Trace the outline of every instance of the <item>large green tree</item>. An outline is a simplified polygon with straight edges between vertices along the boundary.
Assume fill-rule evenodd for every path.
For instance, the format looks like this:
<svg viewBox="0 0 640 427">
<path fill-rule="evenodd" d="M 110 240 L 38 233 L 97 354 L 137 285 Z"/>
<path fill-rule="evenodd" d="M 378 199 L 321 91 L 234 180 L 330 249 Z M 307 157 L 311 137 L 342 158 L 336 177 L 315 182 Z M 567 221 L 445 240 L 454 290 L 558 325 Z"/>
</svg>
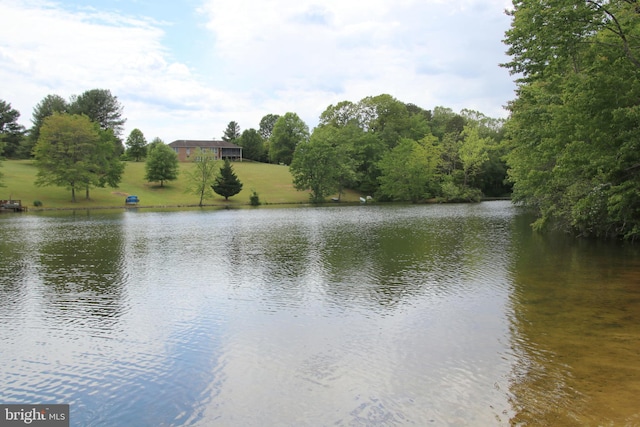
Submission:
<svg viewBox="0 0 640 427">
<path fill-rule="evenodd" d="M 237 122 L 233 121 L 229 122 L 224 132 L 222 137 L 223 141 L 227 142 L 231 142 L 234 143 L 240 136 L 240 127 Z"/>
<path fill-rule="evenodd" d="M 192 167 L 186 174 L 187 184 L 186 193 L 193 194 L 199 196 L 199 206 L 203 206 L 204 199 L 212 195 L 211 191 L 217 175 L 217 161 L 213 152 L 209 150 L 203 152 L 201 148 L 197 148 L 193 156 L 194 160 Z"/>
<path fill-rule="evenodd" d="M 177 179 L 179 172 L 179 163 L 177 154 L 172 148 L 165 144 L 160 139 L 156 139 L 150 144 L 145 164 L 146 173 L 144 178 L 149 182 L 160 182 L 160 186 L 163 187 L 165 181 L 171 181 Z"/>
<path fill-rule="evenodd" d="M 124 108 L 116 96 L 112 94 L 110 90 L 106 89 L 92 89 L 84 92 L 80 95 L 76 95 L 72 96 L 68 108 L 70 113 L 77 114 L 84 114 L 99 125 L 102 130 L 111 129 L 118 138 L 122 133 L 126 119 L 122 117 Z"/>
<path fill-rule="evenodd" d="M 294 188 L 301 191 L 309 190 L 311 203 L 323 203 L 328 196 L 337 192 L 341 193 L 344 183 L 354 178 L 353 163 L 348 152 L 349 146 L 340 143 L 340 129 L 330 126 L 322 125 L 315 129 L 309 140 L 301 142 L 296 147 L 290 169 L 293 179 Z"/>
<path fill-rule="evenodd" d="M 380 183 L 378 179 L 380 172 L 378 164 L 383 155 L 391 150 L 404 138 L 420 140 L 429 134 L 429 124 L 430 112 L 412 104 L 406 104 L 387 94 L 366 97 L 355 103 L 348 101 L 343 101 L 329 107 L 320 115 L 320 125 L 329 126 L 339 129 L 341 135 L 350 135 L 345 140 L 344 144 L 349 145 L 355 172 L 354 182 L 351 183 L 352 187 L 368 194 L 374 194 L 378 191 Z"/>
<path fill-rule="evenodd" d="M 539 217 L 534 226 L 541 228 L 550 224 L 587 236 L 638 238 L 640 234 L 640 153 L 636 145 L 640 137 L 640 60 L 640 15 L 637 2 L 620 0 L 578 2 L 562 0 L 533 2 L 515 1 L 511 12 L 512 22 L 505 39 L 511 59 L 505 66 L 518 77 L 517 98 L 509 104 L 511 115 L 507 125 L 510 148 L 508 158 L 510 177 L 514 184 L 514 199 L 537 210 Z"/>
<path fill-rule="evenodd" d="M 68 102 L 59 95 L 51 94 L 46 96 L 33 108 L 32 117 L 32 126 L 29 130 L 28 137 L 22 150 L 22 157 L 27 157 L 33 155 L 33 149 L 39 139 L 40 133 L 40 129 L 43 124 L 45 119 L 55 113 L 63 113 L 68 112 Z"/>
<path fill-rule="evenodd" d="M 437 193 L 438 181 L 438 164 L 440 160 L 440 153 L 436 138 L 428 135 L 419 142 L 404 137 L 398 145 L 384 155 L 379 163 L 381 174 L 379 178 L 380 184 L 380 193 L 384 196 L 393 200 L 417 202 L 433 196 Z"/>
<path fill-rule="evenodd" d="M 266 155 L 264 141 L 259 132 L 254 129 L 248 129 L 243 131 L 241 137 L 235 142 L 243 148 L 242 153 L 245 159 L 257 161 L 266 161 Z"/>
<path fill-rule="evenodd" d="M 129 158 L 133 158 L 137 162 L 146 156 L 147 147 L 147 142 L 141 130 L 134 128 L 131 132 L 126 141 L 127 150 L 127 154 Z"/>
<path fill-rule="evenodd" d="M 14 158 L 18 157 L 20 144 L 24 137 L 25 131 L 24 126 L 20 125 L 18 121 L 20 114 L 17 110 L 11 107 L 11 104 L 3 100 L 0 100 L 0 140 L 5 144 L 4 149 L 4 155 L 10 158 Z"/>
<path fill-rule="evenodd" d="M 489 147 L 491 143 L 489 138 L 481 138 L 478 127 L 474 126 L 465 126 L 462 135 L 462 142 L 459 149 L 459 156 L 463 173 L 463 186 L 468 187 L 481 170 L 484 165 L 489 159 Z"/>
<path fill-rule="evenodd" d="M 103 188 L 107 185 L 113 188 L 117 188 L 122 179 L 122 176 L 124 172 L 125 164 L 120 158 L 120 141 L 114 134 L 112 130 L 108 130 L 98 129 L 100 139 L 93 153 L 92 157 L 93 171 L 97 179 L 86 183 L 85 187 L 86 191 L 86 199 L 90 198 L 89 190 L 94 186 Z"/>
<path fill-rule="evenodd" d="M 271 113 L 262 117 L 259 124 L 259 129 L 258 131 L 263 140 L 268 141 L 270 138 L 274 127 L 276 123 L 280 116 L 276 114 L 271 114 Z"/>
<path fill-rule="evenodd" d="M 291 112 L 287 112 L 286 114 L 278 118 L 275 124 L 270 138 L 269 153 L 269 158 L 272 163 L 281 163 L 288 165 L 291 163 L 296 146 L 300 143 L 308 141 L 309 137 L 309 129 L 305 122 L 295 113 Z"/>
<path fill-rule="evenodd" d="M 114 139 L 112 135 L 101 133 L 100 129 L 84 115 L 75 115 L 55 113 L 45 119 L 41 128 L 39 140 L 34 149 L 36 164 L 38 169 L 36 185 L 41 186 L 53 185 L 68 187 L 72 193 L 72 201 L 76 201 L 75 194 L 77 188 L 84 188 L 88 190 L 91 186 L 103 186 L 107 184 L 116 186 L 122 173 L 122 166 L 114 161 L 115 156 Z"/>
<path fill-rule="evenodd" d="M 243 186 L 242 182 L 237 177 L 229 160 L 225 159 L 223 166 L 220 169 L 220 174 L 215 178 L 214 182 L 211 186 L 214 192 L 222 196 L 227 200 L 231 197 L 237 194 L 242 190 Z"/>
</svg>

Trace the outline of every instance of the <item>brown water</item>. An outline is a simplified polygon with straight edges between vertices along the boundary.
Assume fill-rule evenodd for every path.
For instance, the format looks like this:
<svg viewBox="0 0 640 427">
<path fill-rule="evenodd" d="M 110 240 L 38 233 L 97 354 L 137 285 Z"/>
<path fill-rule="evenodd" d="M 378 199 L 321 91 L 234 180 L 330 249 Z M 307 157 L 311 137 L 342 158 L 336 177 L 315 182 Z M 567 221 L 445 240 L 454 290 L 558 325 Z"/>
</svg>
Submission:
<svg viewBox="0 0 640 427">
<path fill-rule="evenodd" d="M 514 291 L 512 295 L 512 348 L 518 360 L 514 368 L 511 389 L 514 405 L 518 412 L 512 420 L 513 424 L 578 426 L 593 425 L 640 425 L 640 267 L 637 248 L 592 242 L 576 242 L 556 236 L 543 237 L 522 233 L 522 242 L 518 242 L 519 251 L 514 270 Z"/>
<path fill-rule="evenodd" d="M 640 251 L 628 245 L 572 241 L 561 236 L 532 234 L 528 226 L 531 218 L 503 201 L 473 205 L 387 206 L 164 212 L 134 211 L 0 216 L 0 403 L 70 403 L 72 426 L 198 426 L 327 425 L 350 426 L 441 425 L 538 425 L 561 426 L 640 425 Z"/>
</svg>

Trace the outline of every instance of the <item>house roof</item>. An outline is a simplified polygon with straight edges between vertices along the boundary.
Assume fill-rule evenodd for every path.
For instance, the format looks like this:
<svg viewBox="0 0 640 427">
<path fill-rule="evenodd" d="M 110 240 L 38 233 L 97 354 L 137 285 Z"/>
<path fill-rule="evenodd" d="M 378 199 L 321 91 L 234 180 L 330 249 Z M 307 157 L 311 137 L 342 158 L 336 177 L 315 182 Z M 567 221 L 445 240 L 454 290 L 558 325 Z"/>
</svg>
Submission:
<svg viewBox="0 0 640 427">
<path fill-rule="evenodd" d="M 214 147 L 225 148 L 242 148 L 235 144 L 229 142 L 212 140 L 177 140 L 172 142 L 168 145 L 173 148 L 210 148 Z"/>
</svg>

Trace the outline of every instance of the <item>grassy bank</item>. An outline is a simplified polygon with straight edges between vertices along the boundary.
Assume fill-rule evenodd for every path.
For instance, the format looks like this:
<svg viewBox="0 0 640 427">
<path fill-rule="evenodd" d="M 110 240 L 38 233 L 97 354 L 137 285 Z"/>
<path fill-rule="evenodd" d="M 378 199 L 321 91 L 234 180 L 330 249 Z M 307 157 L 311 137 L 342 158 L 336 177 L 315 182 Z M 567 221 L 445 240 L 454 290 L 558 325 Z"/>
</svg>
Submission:
<svg viewBox="0 0 640 427">
<path fill-rule="evenodd" d="M 0 188 L 0 199 L 18 199 L 31 210 L 38 209 L 32 206 L 35 200 L 42 201 L 42 209 L 75 209 L 123 207 L 126 195 L 137 195 L 140 199 L 140 207 L 171 206 L 190 206 L 199 204 L 199 196 L 184 193 L 187 186 L 186 173 L 194 164 L 180 163 L 180 174 L 177 180 L 168 182 L 161 188 L 158 183 L 145 182 L 145 165 L 141 162 L 127 162 L 122 181 L 118 188 L 93 188 L 90 192 L 90 199 L 86 201 L 84 189 L 76 190 L 76 203 L 71 203 L 71 191 L 62 187 L 38 187 L 34 185 L 37 170 L 32 161 L 7 160 L 0 163 L 0 172 L 4 175 L 2 182 L 5 186 Z M 243 184 L 243 191 L 226 201 L 219 195 L 204 200 L 203 204 L 222 206 L 227 205 L 236 206 L 249 205 L 249 200 L 252 190 L 256 190 L 262 204 L 298 204 L 308 202 L 308 193 L 297 191 L 293 188 L 291 175 L 287 166 L 248 162 L 235 162 L 232 167 Z M 349 191 L 341 197 L 344 202 L 358 202 L 359 194 Z"/>
</svg>

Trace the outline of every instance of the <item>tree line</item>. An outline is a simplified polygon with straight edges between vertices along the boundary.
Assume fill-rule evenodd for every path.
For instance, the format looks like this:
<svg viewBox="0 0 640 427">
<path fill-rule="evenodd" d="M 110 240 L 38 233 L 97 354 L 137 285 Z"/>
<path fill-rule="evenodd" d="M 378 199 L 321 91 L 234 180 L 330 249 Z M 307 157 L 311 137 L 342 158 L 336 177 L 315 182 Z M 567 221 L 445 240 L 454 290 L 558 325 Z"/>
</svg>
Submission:
<svg viewBox="0 0 640 427">
<path fill-rule="evenodd" d="M 506 124 L 507 159 L 510 179 L 514 184 L 513 200 L 532 208 L 537 214 L 536 228 L 556 227 L 578 235 L 591 237 L 637 239 L 640 235 L 640 6 L 636 0 L 539 1 L 533 2 L 516 0 L 508 13 L 513 18 L 505 40 L 511 60 L 504 65 L 517 79 L 516 99 L 509 103 L 510 118 Z"/>
<path fill-rule="evenodd" d="M 336 193 L 339 198 L 344 189 L 350 188 L 381 200 L 418 201 L 435 198 L 445 201 L 477 201 L 483 196 L 504 196 L 510 193 L 510 184 L 505 181 L 506 173 L 503 120 L 488 117 L 478 111 L 464 110 L 459 113 L 445 107 L 436 107 L 433 111 L 402 102 L 387 94 L 363 98 L 357 102 L 345 101 L 329 106 L 320 116 L 318 126 L 311 132 L 306 124 L 296 113 L 288 112 L 283 115 L 268 114 L 261 119 L 259 129 L 249 129 L 241 133 L 237 122 L 231 121 L 223 133 L 223 140 L 233 142 L 243 147 L 244 158 L 286 165 L 290 168 L 296 189 L 310 192 L 310 201 L 320 203 Z"/>
<path fill-rule="evenodd" d="M 491 118 L 473 110 L 464 110 L 458 114 L 446 107 L 436 107 L 433 111 L 402 102 L 385 94 L 365 98 L 356 103 L 346 101 L 330 106 L 321 114 L 318 125 L 311 133 L 308 126 L 296 113 L 268 114 L 261 119 L 258 128 L 241 131 L 237 122 L 231 121 L 223 132 L 222 139 L 242 146 L 245 159 L 290 166 L 295 188 L 309 191 L 311 202 L 318 203 L 348 188 L 385 200 L 419 201 L 431 198 L 440 198 L 446 201 L 477 201 L 482 195 L 499 196 L 509 193 L 509 184 L 505 182 L 506 166 L 503 160 L 503 120 Z M 3 101 L 3 111 L 9 112 L 3 132 L 6 156 L 16 158 L 33 156 L 38 169 L 36 185 L 56 185 L 70 188 L 74 202 L 77 189 L 84 189 L 88 199 L 91 187 L 118 186 L 124 169 L 123 160 L 146 161 L 146 180 L 161 183 L 177 179 L 179 170 L 176 153 L 157 137 L 149 144 L 141 130 L 133 129 L 123 145 L 121 134 L 125 120 L 122 116 L 123 106 L 108 90 L 94 89 L 66 100 L 56 95 L 47 95 L 33 110 L 32 128 L 27 131 L 16 123 L 20 114 Z M 200 184 L 201 203 L 205 195 Z M 200 153 L 197 158 L 203 161 L 205 153 Z M 212 181 L 204 187 L 212 187 Z"/>
</svg>

